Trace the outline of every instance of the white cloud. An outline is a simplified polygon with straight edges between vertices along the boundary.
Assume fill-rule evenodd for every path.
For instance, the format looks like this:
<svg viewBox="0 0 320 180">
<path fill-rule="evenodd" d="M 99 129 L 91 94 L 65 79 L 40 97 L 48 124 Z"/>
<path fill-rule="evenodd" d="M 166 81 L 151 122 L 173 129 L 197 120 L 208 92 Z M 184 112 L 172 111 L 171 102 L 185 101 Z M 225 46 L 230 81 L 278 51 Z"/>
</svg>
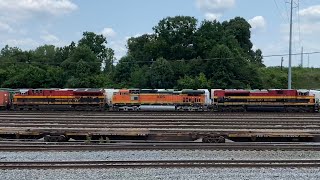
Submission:
<svg viewBox="0 0 320 180">
<path fill-rule="evenodd" d="M 0 41 L 3 45 L 7 44 L 11 46 L 17 46 L 24 49 L 31 49 L 36 47 L 42 44 L 47 43 L 59 46 L 63 44 L 59 38 L 52 34 L 37 30 L 40 28 L 46 27 L 45 29 L 51 28 L 46 26 L 50 25 L 50 20 L 54 17 L 61 17 L 66 14 L 70 13 L 78 9 L 78 6 L 71 0 L 0 0 L 0 31 L 2 36 L 0 36 Z M 32 23 L 30 27 L 30 22 Z"/>
<path fill-rule="evenodd" d="M 9 39 L 5 41 L 5 45 L 6 44 L 10 46 L 13 46 L 22 47 L 22 46 L 28 49 L 31 48 L 33 48 L 39 46 L 39 43 L 36 41 L 30 38 L 24 38 L 20 39 Z"/>
<path fill-rule="evenodd" d="M 197 8 L 201 10 L 204 14 L 206 19 L 211 21 L 217 19 L 221 17 L 225 11 L 232 8 L 235 4 L 235 0 L 196 0 L 196 4 Z"/>
<path fill-rule="evenodd" d="M 231 8 L 235 5 L 235 0 L 196 0 L 196 4 L 199 9 L 205 12 L 212 12 L 216 13 L 219 12 L 223 12 Z"/>
<path fill-rule="evenodd" d="M 316 6 L 311 6 L 307 8 L 300 10 L 298 13 L 300 16 L 302 20 L 319 21 L 320 21 L 320 5 L 314 5 Z"/>
<path fill-rule="evenodd" d="M 126 44 L 127 44 L 127 40 L 126 38 L 122 38 L 124 39 L 113 41 L 111 41 L 108 43 L 109 47 L 113 49 L 115 53 L 115 56 L 116 60 L 120 60 L 120 58 L 126 55 L 127 51 Z"/>
<path fill-rule="evenodd" d="M 68 13 L 73 11 L 77 9 L 78 8 L 76 4 L 75 4 L 70 0 L 0 0 L 0 11 L 7 16 L 11 15 L 12 16 L 21 16 L 26 15 L 30 16 L 34 13 L 43 13 L 53 15 L 60 15 Z"/>
<path fill-rule="evenodd" d="M 253 30 L 258 29 L 264 29 L 266 26 L 266 19 L 265 21 L 264 17 L 260 16 L 257 16 L 253 17 L 254 18 L 248 20 L 248 21 L 251 26 Z"/>
<path fill-rule="evenodd" d="M 305 35 L 315 35 L 314 33 L 316 32 L 320 32 L 320 22 L 318 23 L 308 23 L 302 24 L 300 25 L 301 33 Z M 316 33 L 317 37 L 318 35 Z"/>
<path fill-rule="evenodd" d="M 260 49 L 254 44 L 253 43 L 252 50 L 257 51 L 255 50 Z"/>
<path fill-rule="evenodd" d="M 301 36 L 300 38 L 303 39 L 310 38 L 315 39 L 319 39 L 320 41 L 320 36 L 317 35 L 317 32 L 320 32 L 320 22 L 300 22 L 299 25 L 296 21 L 296 23 L 293 23 L 293 29 L 292 27 L 293 33 L 293 40 L 295 40 Z M 285 38 L 283 39 L 288 40 L 289 38 L 289 25 L 288 23 L 286 24 L 282 24 L 280 27 L 280 33 L 282 33 L 283 34 Z"/>
<path fill-rule="evenodd" d="M 53 45 L 59 47 L 61 47 L 69 44 L 71 42 L 67 42 L 63 40 L 62 40 L 55 35 L 45 30 L 41 31 L 42 35 L 40 35 L 40 39 L 44 42 L 41 42 L 41 44 L 48 44 Z"/>
<path fill-rule="evenodd" d="M 304 48 L 304 52 L 309 52 L 320 51 L 320 36 L 317 35 L 317 32 L 320 32 L 320 22 L 302 21 L 300 23 L 300 34 L 299 32 L 298 23 L 296 22 L 293 23 L 292 51 L 292 53 L 301 53 L 301 46 L 305 47 Z M 279 54 L 287 54 L 289 47 L 289 24 L 287 23 L 285 24 L 281 24 L 279 29 L 280 37 L 274 40 L 270 39 L 271 42 L 265 43 L 260 46 L 264 54 L 264 55 Z M 273 65 L 277 66 L 280 65 L 280 61 L 281 57 L 268 57 L 270 58 L 265 58 L 265 62 L 269 65 Z M 311 54 L 310 57 L 310 66 L 320 67 L 318 60 L 320 57 L 318 54 Z M 300 63 L 300 55 L 292 56 L 292 64 L 297 67 Z M 287 66 L 288 64 L 288 56 L 284 56 L 284 65 Z M 305 59 L 304 66 L 307 66 L 307 54 L 304 59 Z"/>
<path fill-rule="evenodd" d="M 117 40 L 113 40 L 109 42 L 108 43 L 108 47 L 112 48 L 113 49 L 115 53 L 115 57 L 118 62 L 121 58 L 122 57 L 126 55 L 128 50 L 127 47 L 127 42 L 131 37 L 135 37 L 135 38 L 143 35 L 146 34 L 150 35 L 154 33 L 138 33 L 132 36 L 126 36 Z"/>
<path fill-rule="evenodd" d="M 0 22 L 0 31 L 10 32 L 14 32 L 13 31 L 12 27 L 8 24 L 6 23 Z"/>
<path fill-rule="evenodd" d="M 155 34 L 152 32 L 147 32 L 149 33 L 145 33 L 141 34 L 143 33 L 138 33 L 132 36 L 126 36 L 125 39 L 126 41 L 133 37 L 134 38 L 136 38 L 146 34 L 149 35 Z"/>
<path fill-rule="evenodd" d="M 52 34 L 43 34 L 45 35 L 41 35 L 40 38 L 46 42 L 55 42 L 59 41 L 59 38 Z"/>
<path fill-rule="evenodd" d="M 116 32 L 111 28 L 104 28 L 101 33 L 102 35 L 108 38 L 110 38 L 108 37 L 112 38 L 116 36 Z"/>
<path fill-rule="evenodd" d="M 222 15 L 222 14 L 207 13 L 205 15 L 205 19 L 209 20 L 210 21 L 218 20 Z"/>
</svg>

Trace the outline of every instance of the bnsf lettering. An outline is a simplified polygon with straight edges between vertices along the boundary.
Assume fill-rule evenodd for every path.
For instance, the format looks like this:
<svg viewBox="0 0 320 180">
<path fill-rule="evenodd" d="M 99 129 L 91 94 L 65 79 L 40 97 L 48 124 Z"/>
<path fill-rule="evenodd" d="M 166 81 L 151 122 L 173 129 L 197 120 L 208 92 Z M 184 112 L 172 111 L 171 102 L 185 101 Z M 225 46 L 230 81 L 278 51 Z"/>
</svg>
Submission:
<svg viewBox="0 0 320 180">
<path fill-rule="evenodd" d="M 255 102 L 264 102 L 277 101 L 276 99 L 248 99 L 248 101 Z"/>
</svg>

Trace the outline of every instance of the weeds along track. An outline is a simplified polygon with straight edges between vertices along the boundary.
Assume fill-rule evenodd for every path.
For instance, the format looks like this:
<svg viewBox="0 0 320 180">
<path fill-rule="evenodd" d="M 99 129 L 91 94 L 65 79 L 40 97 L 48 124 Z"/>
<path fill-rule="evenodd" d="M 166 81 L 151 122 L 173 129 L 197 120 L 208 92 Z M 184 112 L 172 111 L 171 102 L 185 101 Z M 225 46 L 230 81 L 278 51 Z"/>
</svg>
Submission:
<svg viewBox="0 0 320 180">
<path fill-rule="evenodd" d="M 138 143 L 109 143 L 105 144 L 93 143 L 78 142 L 54 143 L 32 142 L 8 141 L 0 142 L 0 151 L 2 152 L 6 151 L 10 152 L 31 151 L 97 151 L 130 151 L 134 150 L 141 151 L 151 151 L 176 150 L 215 150 L 228 151 L 232 150 L 239 151 L 301 151 L 320 151 L 320 143 L 236 143 L 214 144 L 201 143 L 189 142 L 178 142 L 156 143 L 152 142 L 146 143 L 142 142 Z"/>
<path fill-rule="evenodd" d="M 248 167 L 311 167 L 320 167 L 320 160 L 159 160 L 161 161 L 155 160 L 157 161 L 62 161 L 56 162 L 52 161 L 36 162 L 0 162 L 0 169 L 63 169 L 80 169 L 97 168 L 101 169 L 112 168 L 163 168 L 198 168 L 227 167 L 241 167 L 239 168 Z"/>
</svg>

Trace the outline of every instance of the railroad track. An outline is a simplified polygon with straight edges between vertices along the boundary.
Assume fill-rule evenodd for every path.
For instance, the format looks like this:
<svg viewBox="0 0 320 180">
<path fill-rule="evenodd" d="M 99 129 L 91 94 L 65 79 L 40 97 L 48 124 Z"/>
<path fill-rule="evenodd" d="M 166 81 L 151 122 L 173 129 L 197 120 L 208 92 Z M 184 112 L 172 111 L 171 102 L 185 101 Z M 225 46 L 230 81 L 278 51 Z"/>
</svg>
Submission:
<svg viewBox="0 0 320 180">
<path fill-rule="evenodd" d="M 201 112 L 146 112 L 88 112 L 82 111 L 78 112 L 74 111 L 48 111 L 50 112 L 42 111 L 0 111 L 0 115 L 22 116 L 31 115 L 36 115 L 48 116 L 52 115 L 69 116 L 128 116 L 152 116 L 156 115 L 161 116 L 212 116 L 228 116 L 232 117 L 233 116 L 242 116 L 251 117 L 249 116 L 258 117 L 262 116 L 277 117 L 284 117 L 288 116 L 295 117 L 302 117 L 306 116 L 313 117 L 320 117 L 320 113 L 290 113 L 262 112 L 257 112 L 249 113 L 247 112 L 235 113 Z"/>
<path fill-rule="evenodd" d="M 213 134 L 223 135 L 228 138 L 238 137 L 255 141 L 258 137 L 259 140 L 265 137 L 278 138 L 282 138 L 287 141 L 293 140 L 314 141 L 320 134 L 320 114 L 284 114 L 258 113 L 232 114 L 196 113 L 176 113 L 168 114 L 167 112 L 163 113 L 140 113 L 133 112 L 116 113 L 67 112 L 52 112 L 43 114 L 34 112 L 23 113 L 9 112 L 0 112 L 0 134 L 2 138 L 41 138 L 50 135 L 51 141 L 58 140 L 59 136 L 64 136 L 68 138 L 81 139 L 91 138 L 96 139 L 114 136 L 120 136 L 127 139 L 142 138 L 147 140 L 160 139 L 185 138 L 194 140 L 194 138 L 205 137 L 211 137 L 207 134 Z"/>
<path fill-rule="evenodd" d="M 252 130 L 265 129 L 271 129 L 284 130 L 282 129 L 291 130 L 303 130 L 307 129 L 316 130 L 320 130 L 320 125 L 303 125 L 299 124 L 293 125 L 277 125 L 279 124 L 271 125 L 255 125 L 247 124 L 241 125 L 237 124 L 225 125 L 217 125 L 203 124 L 187 125 L 183 124 L 164 125 L 144 124 L 146 125 L 124 124 L 108 124 L 110 125 L 98 124 L 94 125 L 90 124 L 14 124 L 0 125 L 3 127 L 13 127 L 20 128 L 22 127 L 27 129 L 38 128 L 50 128 L 58 130 L 60 128 L 84 128 L 88 130 L 92 129 L 111 128 L 123 128 L 146 129 L 167 129 L 165 130 L 174 129 L 188 129 L 193 130 L 202 129 L 206 130 L 225 129 L 231 129 L 229 130 L 238 129 Z"/>
<path fill-rule="evenodd" d="M 186 116 L 175 115 L 169 116 L 163 116 L 160 114 L 152 116 L 148 115 L 128 116 L 119 114 L 110 116 L 109 114 L 96 116 L 81 115 L 67 114 L 69 115 L 53 114 L 49 115 L 33 114 L 18 115 L 8 113 L 10 114 L 0 114 L 0 127 L 35 128 L 59 128 L 63 127 L 74 128 L 150 128 L 163 128 L 170 129 L 174 128 L 193 129 L 320 129 L 320 116 L 303 116 L 299 117 L 293 116 L 281 116 L 277 117 L 273 116 L 263 116 L 259 117 L 249 116 L 250 117 L 242 116 L 196 116 L 192 115 Z"/>
<path fill-rule="evenodd" d="M 215 121 L 222 120 L 253 120 L 260 120 L 264 121 L 271 120 L 286 120 L 290 121 L 299 120 L 306 120 L 313 121 L 320 120 L 320 116 L 318 113 L 317 116 L 313 115 L 306 114 L 302 116 L 301 115 L 297 116 L 293 116 L 289 114 L 285 116 L 272 116 L 268 115 L 258 116 L 260 114 L 247 116 L 248 115 L 215 115 L 209 114 L 211 115 L 199 114 L 196 115 L 192 114 L 178 114 L 173 115 L 153 114 L 139 114 L 135 115 L 127 114 L 118 114 L 114 115 L 106 114 L 102 115 L 88 114 L 38 114 L 4 114 L 0 113 L 0 119 L 5 120 L 25 120 L 23 121 L 33 120 L 87 120 L 85 121 L 92 120 L 99 121 L 103 120 L 105 121 L 112 120 L 125 121 L 123 120 L 129 121 L 142 120 L 140 121 L 147 120 L 182 120 L 180 119 L 189 120 L 217 120 Z"/>
<path fill-rule="evenodd" d="M 155 161 L 63 161 L 55 162 L 57 161 L 29 162 L 0 162 L 0 169 L 67 169 L 80 169 L 97 168 L 101 169 L 112 168 L 173 168 L 211 168 L 215 167 L 219 168 L 224 167 L 236 167 L 240 168 L 249 167 L 320 167 L 320 160 L 162 160 L 158 161 L 159 160 Z"/>
<path fill-rule="evenodd" d="M 183 143 L 179 142 L 164 143 L 160 142 L 156 143 L 114 143 L 102 144 L 74 143 L 54 143 L 32 142 L 0 142 L 0 151 L 11 151 L 9 152 L 18 151 L 108 151 L 139 150 L 139 151 L 143 150 L 148 151 L 153 150 L 157 151 L 168 150 L 219 150 L 228 151 L 232 150 L 241 151 L 275 151 L 279 150 L 284 151 L 320 151 L 320 143 L 233 143 L 217 144 L 195 143 L 188 142 Z"/>
</svg>

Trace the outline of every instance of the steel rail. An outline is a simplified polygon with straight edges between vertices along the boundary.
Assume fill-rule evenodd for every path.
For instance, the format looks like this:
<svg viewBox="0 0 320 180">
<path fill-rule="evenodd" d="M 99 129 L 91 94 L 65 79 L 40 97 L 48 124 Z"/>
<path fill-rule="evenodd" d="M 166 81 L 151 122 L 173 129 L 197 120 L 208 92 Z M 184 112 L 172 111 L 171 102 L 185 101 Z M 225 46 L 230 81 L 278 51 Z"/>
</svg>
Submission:
<svg viewBox="0 0 320 180">
<path fill-rule="evenodd" d="M 151 123 L 166 123 L 164 124 L 171 123 L 188 123 L 192 124 L 203 123 L 225 123 L 223 124 L 232 123 L 269 123 L 267 124 L 274 123 L 282 123 L 286 124 L 290 123 L 294 124 L 299 123 L 309 123 L 320 124 L 320 120 L 276 120 L 272 121 L 268 120 L 248 120 L 244 119 L 239 121 L 240 120 L 232 120 L 228 119 L 224 120 L 215 120 L 197 119 L 193 120 L 177 119 L 172 120 L 170 119 L 158 120 L 160 119 L 140 120 L 129 120 L 125 119 L 121 120 L 116 119 L 114 120 L 110 119 L 106 120 L 86 119 L 77 119 L 79 120 L 74 119 L 70 120 L 71 119 L 64 119 L 66 120 L 59 118 L 61 119 L 48 119 L 50 120 L 44 119 L 40 120 L 38 119 L 32 120 L 34 119 L 16 119 L 12 120 L 4 119 L 0 119 L 0 124 L 11 123 L 22 123 L 20 122 L 27 123 L 74 123 L 95 124 L 100 123 L 104 124 L 115 123 L 138 123 L 142 124 Z"/>
<path fill-rule="evenodd" d="M 245 115 L 217 115 L 213 114 L 207 115 L 202 114 L 192 115 L 179 115 L 157 114 L 140 114 L 136 115 L 126 114 L 108 115 L 108 114 L 104 115 L 84 114 L 80 115 L 74 114 L 54 114 L 50 115 L 42 114 L 1 114 L 0 112 L 0 117 L 4 118 L 5 117 L 9 118 L 12 117 L 25 117 L 44 118 L 42 117 L 51 118 L 63 117 L 66 118 L 153 118 L 151 117 L 160 118 L 169 118 L 167 117 L 174 118 L 206 118 L 216 118 L 214 119 L 228 118 L 243 119 L 241 118 L 259 119 L 263 118 L 266 119 L 270 119 L 279 118 L 286 119 L 290 118 L 297 119 L 309 118 L 320 119 L 320 114 L 312 115 L 300 115 L 302 116 L 292 115 L 288 114 L 284 116 L 275 115 L 271 116 L 267 115 L 249 115 L 251 116 Z"/>
<path fill-rule="evenodd" d="M 236 125 L 243 126 L 259 125 L 272 126 L 284 126 L 282 127 L 291 126 L 304 126 L 313 127 L 320 126 L 320 121 L 319 123 L 313 122 L 258 122 L 132 122 L 134 123 L 126 122 L 64 122 L 58 122 L 52 121 L 54 122 L 21 122 L 24 123 L 18 122 L 0 122 L 0 127 L 25 127 L 34 126 L 38 127 L 43 126 L 49 125 L 47 126 L 56 125 L 54 126 L 63 125 L 78 125 L 90 127 L 95 127 L 116 126 L 114 125 L 119 126 L 124 125 L 122 126 L 131 125 L 135 125 L 135 126 L 139 125 L 143 126 L 148 125 L 154 126 L 157 125 L 161 126 L 162 125 L 178 125 L 176 126 L 182 125 L 186 126 L 188 125 L 193 126 L 206 125 L 215 126 L 213 125 L 228 126 Z"/>
<path fill-rule="evenodd" d="M 204 124 L 190 125 L 186 125 L 182 124 L 167 125 L 145 124 L 144 125 L 138 124 L 111 124 L 107 125 L 99 124 L 94 125 L 86 124 L 9 124 L 3 125 L 0 127 L 11 128 L 25 128 L 29 129 L 36 128 L 79 128 L 93 129 L 110 128 L 121 128 L 150 129 L 177 129 L 175 128 L 182 129 L 237 129 L 249 129 L 247 130 L 254 129 L 287 129 L 306 130 L 304 129 L 319 130 L 320 126 L 314 125 L 276 125 L 278 124 L 272 125 L 261 125 L 247 124 L 241 125 L 237 124 L 225 125 L 212 125 Z"/>
<path fill-rule="evenodd" d="M 277 150 L 286 151 L 320 151 L 320 144 L 311 143 L 307 144 L 299 143 L 234 143 L 218 144 L 196 143 L 187 143 L 173 142 L 171 143 L 111 143 L 105 144 L 69 143 L 0 143 L 0 151 L 112 151 L 135 150 L 154 150 L 158 151 L 169 150 L 231 150 L 254 151 L 268 151 L 272 150 L 277 151 Z"/>
<path fill-rule="evenodd" d="M 300 119 L 292 118 L 288 119 L 288 118 L 284 119 L 280 118 L 274 119 L 276 118 L 270 119 L 266 118 L 262 119 L 240 118 L 225 118 L 221 119 L 211 118 L 185 118 L 181 117 L 177 118 L 169 118 L 171 117 L 163 118 L 154 118 L 156 117 L 150 118 L 120 118 L 122 119 L 116 118 L 108 118 L 103 119 L 95 118 L 66 118 L 62 117 L 48 118 L 43 117 L 41 118 L 24 118 L 26 117 L 20 118 L 2 118 L 0 117 L 1 122 L 13 122 L 17 121 L 17 122 L 21 121 L 26 122 L 30 121 L 31 122 L 35 121 L 36 122 L 49 122 L 62 121 L 73 122 L 77 121 L 94 122 L 117 122 L 115 121 L 124 122 L 150 122 L 148 121 L 155 122 L 244 122 L 242 121 L 249 122 L 284 122 L 282 121 L 289 122 L 319 122 L 320 124 L 320 119 L 315 119 L 305 118 L 307 119 L 299 118 Z"/>
<path fill-rule="evenodd" d="M 0 169 L 65 169 L 80 169 L 95 168 L 99 169 L 114 168 L 167 168 L 171 167 L 180 168 L 207 168 L 230 167 L 234 168 L 257 167 L 316 167 L 320 167 L 320 160 L 171 160 L 149 161 L 144 161 L 139 160 L 135 161 L 58 161 L 36 161 L 28 162 L 30 161 L 18 162 L 0 162 Z"/>
<path fill-rule="evenodd" d="M 280 113 L 254 113 L 250 114 L 246 113 L 236 113 L 238 114 L 232 113 L 191 113 L 187 112 L 183 113 L 130 113 L 126 112 L 110 113 L 97 113 L 93 112 L 71 113 L 63 113 L 59 112 L 51 113 L 45 113 L 41 112 L 35 113 L 31 113 L 27 112 L 19 113 L 6 112 L 0 111 L 0 116 L 3 117 L 8 116 L 6 117 L 15 116 L 44 116 L 53 117 L 57 115 L 62 116 L 85 116 L 90 117 L 94 116 L 99 117 L 124 117 L 151 116 L 182 116 L 186 117 L 191 116 L 214 117 L 247 117 L 289 117 L 287 116 L 294 117 L 320 117 L 320 113 L 297 113 L 299 114 L 287 113 L 282 114 Z"/>
</svg>

